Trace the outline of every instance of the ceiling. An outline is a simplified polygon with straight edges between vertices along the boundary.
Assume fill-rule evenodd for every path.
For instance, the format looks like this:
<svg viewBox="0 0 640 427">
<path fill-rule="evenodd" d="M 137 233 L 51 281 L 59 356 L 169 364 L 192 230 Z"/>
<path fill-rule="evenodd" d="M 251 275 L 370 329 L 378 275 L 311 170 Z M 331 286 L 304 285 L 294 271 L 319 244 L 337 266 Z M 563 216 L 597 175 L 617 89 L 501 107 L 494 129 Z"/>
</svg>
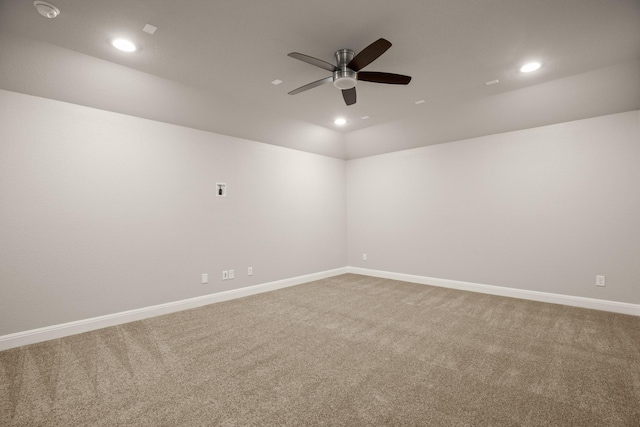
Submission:
<svg viewBox="0 0 640 427">
<path fill-rule="evenodd" d="M 108 0 L 51 0 L 62 12 L 55 20 L 39 16 L 31 0 L 7 0 L 0 2 L 0 88 L 26 93 L 346 159 L 624 111 L 640 109 L 640 0 L 367 0 L 307 2 L 296 0 L 247 1 L 243 0 Z M 408 87 L 358 82 L 358 104 L 346 107 L 339 90 L 329 84 L 290 97 L 287 92 L 330 73 L 286 56 L 290 52 L 299 52 L 333 63 L 333 52 L 344 47 L 359 51 L 382 36 L 394 45 L 364 70 L 406 74 L 414 77 Z M 139 46 L 137 53 L 127 54 L 114 50 L 109 43 L 115 37 L 128 37 Z M 517 70 L 523 63 L 535 59 L 544 64 L 539 71 L 525 75 Z M 159 27 L 154 36 L 141 32 L 145 23 Z M 349 121 L 342 129 L 332 123 L 338 115 Z M 276 86 L 269 83 L 277 78 L 284 82 Z M 497 78 L 499 84 L 484 84 Z"/>
</svg>

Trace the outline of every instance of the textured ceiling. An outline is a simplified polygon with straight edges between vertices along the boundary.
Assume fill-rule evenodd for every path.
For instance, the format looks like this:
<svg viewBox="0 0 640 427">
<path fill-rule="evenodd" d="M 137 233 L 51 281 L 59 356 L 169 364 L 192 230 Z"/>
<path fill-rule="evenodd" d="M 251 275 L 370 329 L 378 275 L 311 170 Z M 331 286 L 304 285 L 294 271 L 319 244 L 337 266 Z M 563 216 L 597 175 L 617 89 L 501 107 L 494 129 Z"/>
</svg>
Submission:
<svg viewBox="0 0 640 427">
<path fill-rule="evenodd" d="M 255 1 L 201 0 L 176 1 L 158 0 L 52 0 L 63 11 L 57 19 L 41 18 L 30 0 L 7 0 L 0 3 L 0 88 L 22 92 L 343 158 L 353 158 L 493 133 L 502 132 L 640 108 L 640 2 L 636 0 L 458 0 L 402 1 L 372 0 L 305 2 L 290 0 Z M 414 78 L 408 87 L 358 82 L 358 103 L 347 108 L 338 89 L 328 84 L 291 97 L 286 93 L 330 73 L 286 56 L 295 50 L 333 63 L 333 52 L 344 47 L 359 51 L 381 36 L 393 42 L 391 49 L 364 70 L 408 74 Z M 130 37 L 141 48 L 135 54 L 123 54 L 108 44 L 116 36 Z M 530 59 L 540 59 L 544 68 L 528 75 L 517 72 L 520 65 Z M 147 22 L 160 28 L 153 37 L 141 31 Z M 339 115 L 350 121 L 341 129 L 331 122 Z M 269 84 L 274 79 L 284 80 L 279 87 Z M 485 82 L 496 79 L 501 83 L 486 87 Z"/>
</svg>

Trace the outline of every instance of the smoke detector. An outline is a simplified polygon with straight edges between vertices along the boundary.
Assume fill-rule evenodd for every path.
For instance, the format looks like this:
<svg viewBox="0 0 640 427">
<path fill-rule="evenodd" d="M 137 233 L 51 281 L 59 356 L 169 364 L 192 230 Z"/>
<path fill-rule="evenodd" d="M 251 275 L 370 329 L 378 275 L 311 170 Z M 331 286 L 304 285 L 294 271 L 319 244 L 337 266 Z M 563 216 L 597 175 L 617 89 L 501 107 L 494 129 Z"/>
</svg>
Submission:
<svg viewBox="0 0 640 427">
<path fill-rule="evenodd" d="M 44 1 L 34 1 L 34 5 L 39 13 L 41 15 L 47 18 L 55 18 L 60 14 L 60 10 L 55 6 L 51 4 Z"/>
</svg>

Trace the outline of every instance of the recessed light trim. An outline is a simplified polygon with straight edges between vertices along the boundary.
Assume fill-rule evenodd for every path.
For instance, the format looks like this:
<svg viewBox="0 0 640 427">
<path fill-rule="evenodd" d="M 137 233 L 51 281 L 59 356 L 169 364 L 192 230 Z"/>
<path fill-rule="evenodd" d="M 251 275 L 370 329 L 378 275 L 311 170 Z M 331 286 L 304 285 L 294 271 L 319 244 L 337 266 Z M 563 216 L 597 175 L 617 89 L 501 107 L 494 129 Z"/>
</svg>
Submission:
<svg viewBox="0 0 640 427">
<path fill-rule="evenodd" d="M 46 18 L 52 19 L 56 17 L 60 14 L 60 10 L 55 6 L 47 2 L 43 1 L 35 1 L 33 3 L 37 10 L 39 14 Z"/>
<path fill-rule="evenodd" d="M 370 116 L 364 116 L 360 117 L 363 121 L 364 120 L 370 119 Z"/>
<path fill-rule="evenodd" d="M 520 72 L 525 73 L 527 73 L 535 71 L 541 68 L 541 63 L 537 62 L 530 62 L 525 64 L 520 68 Z"/>
<path fill-rule="evenodd" d="M 127 52 L 133 52 L 137 50 L 136 46 L 130 41 L 128 40 L 119 38 L 112 41 L 112 45 L 116 48 L 122 51 Z"/>
<path fill-rule="evenodd" d="M 423 100 L 420 100 L 413 102 L 417 105 L 425 103 L 426 102 L 423 98 Z"/>
<path fill-rule="evenodd" d="M 279 84 L 283 83 L 283 81 L 279 79 L 276 79 L 272 81 L 271 84 L 275 85 L 279 85 Z"/>
<path fill-rule="evenodd" d="M 334 124 L 338 126 L 342 126 L 346 124 L 347 122 L 348 121 L 344 118 L 340 117 L 334 120 Z"/>
<path fill-rule="evenodd" d="M 485 85 L 490 86 L 490 85 L 494 85 L 499 83 L 499 80 L 497 79 L 496 79 L 489 81 L 485 82 Z"/>
</svg>

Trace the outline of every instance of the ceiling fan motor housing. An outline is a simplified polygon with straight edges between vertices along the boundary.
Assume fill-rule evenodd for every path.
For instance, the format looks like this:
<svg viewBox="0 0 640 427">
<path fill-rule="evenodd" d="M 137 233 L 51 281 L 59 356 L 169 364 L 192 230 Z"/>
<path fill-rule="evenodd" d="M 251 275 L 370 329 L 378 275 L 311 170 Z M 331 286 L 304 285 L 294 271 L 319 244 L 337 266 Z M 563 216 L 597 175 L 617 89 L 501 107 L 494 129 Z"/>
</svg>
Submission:
<svg viewBox="0 0 640 427">
<path fill-rule="evenodd" d="M 342 49 L 335 52 L 337 64 L 336 70 L 333 73 L 333 82 L 334 86 L 342 90 L 350 89 L 356 86 L 357 82 L 357 73 L 346 66 L 353 58 L 355 56 L 355 52 L 349 49 Z"/>
</svg>

